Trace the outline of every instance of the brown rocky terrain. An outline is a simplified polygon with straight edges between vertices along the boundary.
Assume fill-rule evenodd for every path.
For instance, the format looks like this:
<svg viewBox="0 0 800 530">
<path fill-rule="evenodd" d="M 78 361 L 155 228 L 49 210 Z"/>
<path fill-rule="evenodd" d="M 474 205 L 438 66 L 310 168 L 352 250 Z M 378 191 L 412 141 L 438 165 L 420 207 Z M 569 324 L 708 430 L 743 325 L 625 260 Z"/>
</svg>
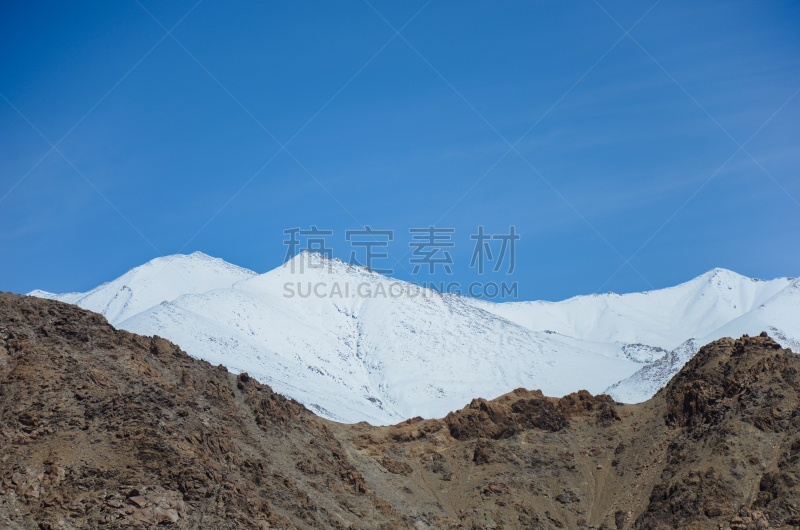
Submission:
<svg viewBox="0 0 800 530">
<path fill-rule="evenodd" d="M 418 528 L 469 529 L 558 528 L 635 529 L 660 528 L 725 529 L 797 528 L 800 521 L 800 358 L 765 336 L 720 340 L 707 346 L 656 396 L 643 404 L 627 405 L 582 391 L 557 400 L 522 388 L 493 400 L 476 399 L 463 409 L 437 420 L 411 419 L 395 426 L 345 425 L 327 421 L 244 374 L 239 375 L 192 358 L 166 340 L 116 330 L 99 315 L 60 302 L 0 293 L 0 528 Z"/>
</svg>

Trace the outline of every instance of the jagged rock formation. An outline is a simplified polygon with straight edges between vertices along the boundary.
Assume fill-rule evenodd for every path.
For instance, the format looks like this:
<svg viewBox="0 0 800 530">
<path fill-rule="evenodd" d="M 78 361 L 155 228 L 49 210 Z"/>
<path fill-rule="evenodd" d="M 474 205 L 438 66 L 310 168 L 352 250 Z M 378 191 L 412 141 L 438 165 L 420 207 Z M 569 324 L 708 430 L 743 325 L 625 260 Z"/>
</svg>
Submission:
<svg viewBox="0 0 800 530">
<path fill-rule="evenodd" d="M 720 340 L 705 347 L 651 401 L 629 406 L 583 391 L 556 400 L 521 388 L 492 401 L 480 399 L 440 420 L 410 419 L 394 426 L 346 425 L 325 420 L 249 377 L 191 358 L 169 341 L 116 330 L 99 315 L 60 302 L 0 293 L 0 526 L 7 528 L 152 528 L 522 528 L 690 528 L 703 529 L 796 528 L 800 523 L 800 359 L 767 336 Z"/>
</svg>

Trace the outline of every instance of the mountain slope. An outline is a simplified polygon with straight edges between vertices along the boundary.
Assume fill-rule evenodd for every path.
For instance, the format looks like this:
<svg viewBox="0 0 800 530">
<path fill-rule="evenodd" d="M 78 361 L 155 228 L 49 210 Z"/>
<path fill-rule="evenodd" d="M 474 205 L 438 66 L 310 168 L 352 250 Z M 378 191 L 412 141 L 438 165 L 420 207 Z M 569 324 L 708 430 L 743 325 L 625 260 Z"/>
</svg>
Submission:
<svg viewBox="0 0 800 530">
<path fill-rule="evenodd" d="M 616 399 L 625 402 L 640 402 L 649 398 L 658 389 L 662 387 L 691 359 L 701 346 L 727 336 L 755 335 L 764 330 L 783 347 L 800 351 L 800 279 L 793 282 L 749 312 L 727 323 L 705 336 L 695 339 L 690 339 L 652 363 L 642 368 L 631 376 L 609 387 L 605 391 Z"/>
<path fill-rule="evenodd" d="M 745 333 L 752 335 L 758 334 L 762 330 L 767 330 L 774 339 L 785 347 L 800 351 L 800 279 L 798 279 L 749 312 L 727 323 L 708 335 L 704 336 L 702 340 L 707 342 L 728 336 L 733 332 L 738 335 Z"/>
<path fill-rule="evenodd" d="M 192 358 L 165 339 L 143 337 L 112 328 L 102 316 L 60 302 L 0 293 L 0 454 L 0 527 L 9 529 L 118 528 L 346 528 L 367 517 L 375 527 L 411 528 L 389 504 L 369 489 L 325 423 L 302 407 L 248 378 Z M 314 468 L 295 465 L 309 461 Z M 313 478 L 304 473 L 313 468 Z"/>
<path fill-rule="evenodd" d="M 521 388 L 490 401 L 480 398 L 441 419 L 413 418 L 393 426 L 345 425 L 325 420 L 249 377 L 192 358 L 169 341 L 113 329 L 102 316 L 57 301 L 0 293 L 0 526 L 11 530 L 61 528 L 373 528 L 377 529 L 556 528 L 795 530 L 800 523 L 800 357 L 765 336 L 720 340 L 706 346 L 649 402 L 629 406 L 583 391 L 557 399 Z"/>
<path fill-rule="evenodd" d="M 300 260 L 320 258 L 304 255 L 284 267 L 222 289 L 199 295 L 185 295 L 170 303 L 164 303 L 122 322 L 120 326 L 136 333 L 159 334 L 184 345 L 193 355 L 246 372 L 300 401 L 327 418 L 354 422 L 362 420 L 384 424 L 419 415 L 433 418 L 465 405 L 476 392 L 493 397 L 519 386 L 539 386 L 555 396 L 575 390 L 577 385 L 596 392 L 639 369 L 639 364 L 580 348 L 580 341 L 554 340 L 550 335 L 533 332 L 472 305 L 466 298 L 424 290 L 336 261 L 321 260 L 322 267 L 300 269 Z M 299 284 L 302 291 L 308 285 L 338 286 L 351 297 L 286 296 L 285 284 Z"/>
</svg>

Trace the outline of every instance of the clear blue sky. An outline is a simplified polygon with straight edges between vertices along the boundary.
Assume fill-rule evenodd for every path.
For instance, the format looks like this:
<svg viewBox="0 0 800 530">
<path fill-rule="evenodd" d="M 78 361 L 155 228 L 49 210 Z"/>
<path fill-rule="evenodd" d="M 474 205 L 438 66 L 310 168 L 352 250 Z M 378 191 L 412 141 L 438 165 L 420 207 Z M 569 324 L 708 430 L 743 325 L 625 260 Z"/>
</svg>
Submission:
<svg viewBox="0 0 800 530">
<path fill-rule="evenodd" d="M 484 280 L 518 280 L 521 299 L 557 299 L 600 291 L 628 292 L 674 285 L 718 266 L 761 278 L 800 275 L 800 93 L 800 34 L 800 3 L 787 1 L 541 1 L 533 2 L 423 1 L 255 2 L 136 1 L 3 3 L 0 11 L 0 291 L 26 292 L 36 288 L 59 292 L 89 289 L 159 255 L 200 251 L 263 273 L 279 265 L 284 257 L 283 230 L 292 227 L 330 229 L 334 255 L 347 259 L 351 249 L 343 233 L 364 225 L 396 231 L 389 252 L 399 260 L 409 249 L 409 227 L 455 228 L 452 279 L 466 284 L 479 277 L 469 265 L 478 224 L 495 234 L 517 227 L 516 273 L 487 275 Z M 426 273 L 411 277 L 407 254 L 394 267 L 397 278 L 428 281 Z"/>
</svg>

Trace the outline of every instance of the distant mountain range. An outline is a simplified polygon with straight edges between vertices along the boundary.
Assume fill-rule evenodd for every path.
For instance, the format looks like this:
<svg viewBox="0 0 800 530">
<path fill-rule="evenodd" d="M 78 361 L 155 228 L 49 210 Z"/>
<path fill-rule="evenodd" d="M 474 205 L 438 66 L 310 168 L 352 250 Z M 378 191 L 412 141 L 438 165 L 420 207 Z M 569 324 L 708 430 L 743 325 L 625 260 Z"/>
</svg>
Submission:
<svg viewBox="0 0 800 530">
<path fill-rule="evenodd" d="M 519 302 L 497 303 L 427 290 L 358 267 L 305 252 L 273 271 L 261 275 L 198 252 L 157 258 L 85 293 L 54 294 L 36 290 L 28 294 L 72 303 L 104 315 L 116 327 L 140 334 L 157 335 L 175 342 L 193 356 L 249 374 L 327 418 L 345 422 L 394 423 L 413 416 L 440 417 L 467 404 L 476 395 L 492 399 L 518 387 L 541 389 L 545 395 L 559 396 L 582 389 L 595 393 L 606 391 L 621 402 L 641 402 L 653 395 L 705 344 L 724 336 L 737 337 L 766 331 L 782 346 L 800 350 L 800 282 L 792 277 L 758 281 L 718 268 L 676 287 L 639 293 L 579 296 L 560 302 Z"/>
</svg>

